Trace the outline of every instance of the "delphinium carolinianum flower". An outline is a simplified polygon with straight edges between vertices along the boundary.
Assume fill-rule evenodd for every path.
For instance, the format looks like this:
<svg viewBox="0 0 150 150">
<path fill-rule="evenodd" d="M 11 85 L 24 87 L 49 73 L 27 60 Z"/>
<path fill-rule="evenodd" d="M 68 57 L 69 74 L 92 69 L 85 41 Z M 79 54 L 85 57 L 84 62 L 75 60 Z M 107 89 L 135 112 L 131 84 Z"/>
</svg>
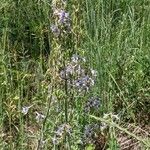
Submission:
<svg viewBox="0 0 150 150">
<path fill-rule="evenodd" d="M 54 11 L 54 15 L 58 16 L 58 23 L 64 25 L 70 26 L 70 20 L 69 13 L 64 10 L 56 9 Z"/>
<path fill-rule="evenodd" d="M 90 76 L 86 75 L 84 76 L 79 78 L 74 81 L 74 85 L 78 90 L 79 91 L 87 91 L 91 88 L 90 87 L 94 85 L 94 81 Z"/>
<path fill-rule="evenodd" d="M 53 34 L 57 37 L 62 33 L 65 33 L 70 32 L 71 28 L 71 20 L 68 12 L 64 9 L 63 5 L 62 4 L 60 8 L 60 5 L 58 8 L 55 4 L 53 7 L 53 15 L 54 21 L 55 23 L 51 25 L 51 30 Z M 67 2 L 63 1 L 61 2 L 64 4 Z"/>
<path fill-rule="evenodd" d="M 82 139 L 83 143 L 87 144 L 85 143 L 94 143 L 94 140 L 97 135 L 98 131 L 99 133 L 100 126 L 97 124 L 89 124 L 85 126 L 83 134 L 83 141 Z"/>
<path fill-rule="evenodd" d="M 62 70 L 61 69 L 60 76 L 63 79 L 72 80 L 73 87 L 75 87 L 79 92 L 83 91 L 87 91 L 95 84 L 96 72 L 95 70 L 91 69 L 90 69 L 90 73 L 88 75 L 87 71 L 88 73 L 89 71 L 88 71 L 84 68 L 82 64 L 85 63 L 85 58 L 82 58 L 82 57 L 75 54 L 71 57 L 71 60 L 69 64 Z"/>
<path fill-rule="evenodd" d="M 86 113 L 91 111 L 92 110 L 98 110 L 98 109 L 100 106 L 100 99 L 97 97 L 93 97 L 89 98 L 84 107 L 84 110 Z"/>
<path fill-rule="evenodd" d="M 73 55 L 71 58 L 71 62 L 67 65 L 66 66 L 65 68 L 61 70 L 60 75 L 61 78 L 64 79 L 68 79 L 72 77 L 80 77 L 80 76 L 85 74 L 84 70 L 85 71 L 82 67 L 81 68 L 80 61 L 81 63 L 83 59 L 77 55 Z"/>
<path fill-rule="evenodd" d="M 72 129 L 70 125 L 66 124 L 63 124 L 59 126 L 55 132 L 55 134 L 53 138 L 52 139 L 53 144 L 56 145 L 60 143 L 64 138 L 67 134 L 68 135 L 70 136 L 72 131 Z"/>
</svg>

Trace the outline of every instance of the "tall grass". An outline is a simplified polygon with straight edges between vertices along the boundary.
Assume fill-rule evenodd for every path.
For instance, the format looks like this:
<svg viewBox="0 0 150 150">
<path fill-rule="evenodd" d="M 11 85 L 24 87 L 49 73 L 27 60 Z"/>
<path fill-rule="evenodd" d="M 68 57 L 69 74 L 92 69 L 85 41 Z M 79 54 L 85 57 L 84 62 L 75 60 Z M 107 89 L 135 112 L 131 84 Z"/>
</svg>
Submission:
<svg viewBox="0 0 150 150">
<path fill-rule="evenodd" d="M 43 149 L 47 150 L 54 149 L 94 149 L 111 149 L 111 150 L 135 148 L 144 150 L 149 148 L 149 133 L 148 129 L 150 112 L 149 111 L 150 105 L 149 101 L 150 97 L 150 38 L 150 4 L 149 0 L 69 0 L 71 1 L 55 0 L 48 1 L 42 0 L 29 0 L 31 1 L 23 0 L 19 1 L 11 0 L 1 0 L 0 5 L 0 106 L 0 149 L 25 150 L 31 149 L 35 150 Z M 97 70 L 97 77 L 94 86 L 88 90 L 78 91 L 73 84 L 77 77 L 73 74 L 67 79 L 66 71 L 63 79 L 60 74 L 71 62 L 71 58 L 74 54 L 79 55 L 80 59 L 79 65 L 85 69 L 86 75 L 91 74 L 90 69 Z M 69 12 L 71 30 L 67 30 L 67 26 L 59 25 L 61 35 L 55 36 L 51 29 L 52 25 L 59 24 L 58 16 L 54 16 L 54 6 Z M 91 97 L 96 98 L 98 105 L 87 113 L 85 113 L 85 107 L 89 109 L 88 102 Z M 22 109 L 30 109 L 25 113 Z M 91 128 L 87 132 L 87 127 Z M 123 137 L 126 141 L 121 140 Z M 89 137 L 92 133 L 92 137 Z"/>
</svg>

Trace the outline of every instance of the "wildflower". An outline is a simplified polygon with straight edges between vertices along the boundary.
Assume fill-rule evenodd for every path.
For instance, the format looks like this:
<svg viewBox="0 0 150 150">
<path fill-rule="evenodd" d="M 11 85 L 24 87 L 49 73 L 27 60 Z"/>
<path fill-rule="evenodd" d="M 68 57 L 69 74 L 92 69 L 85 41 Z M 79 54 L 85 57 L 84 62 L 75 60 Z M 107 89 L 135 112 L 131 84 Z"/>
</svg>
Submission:
<svg viewBox="0 0 150 150">
<path fill-rule="evenodd" d="M 87 102 L 84 109 L 85 109 L 85 112 L 90 112 L 91 109 L 95 109 L 95 110 L 99 108 L 100 106 L 100 99 L 97 97 L 91 97 Z"/>
<path fill-rule="evenodd" d="M 59 143 L 64 137 L 66 134 L 69 135 L 71 135 L 72 130 L 70 125 L 66 124 L 63 124 L 59 126 L 55 133 L 54 137 L 52 139 L 53 144 L 55 145 Z"/>
<path fill-rule="evenodd" d="M 80 78 L 74 81 L 74 86 L 78 88 L 79 91 L 86 90 L 88 91 L 90 87 L 94 85 L 94 80 L 87 75 L 85 76 Z"/>
<path fill-rule="evenodd" d="M 93 143 L 96 135 L 99 130 L 100 126 L 97 124 L 89 124 L 85 126 L 83 135 L 83 139 L 85 143 Z"/>
<path fill-rule="evenodd" d="M 64 10 L 54 9 L 54 15 L 58 16 L 59 20 L 57 21 L 61 24 L 70 25 L 69 20 L 70 22 L 69 13 Z"/>
<path fill-rule="evenodd" d="M 45 116 L 37 112 L 36 113 L 36 120 L 38 123 L 43 121 L 45 118 Z"/>
<path fill-rule="evenodd" d="M 63 10 L 61 10 L 58 15 L 59 15 L 59 22 L 63 24 L 63 23 L 67 24 L 69 20 L 69 13 L 68 13 Z"/>
<path fill-rule="evenodd" d="M 74 68 L 73 73 L 76 74 L 76 75 L 82 77 L 80 76 L 85 76 L 85 70 L 80 66 L 82 65 L 75 65 Z"/>
<path fill-rule="evenodd" d="M 70 64 L 67 66 L 62 70 L 61 69 L 60 76 L 62 79 L 68 79 L 72 76 L 70 75 L 73 75 L 74 71 L 74 66 L 71 64 Z"/>
<path fill-rule="evenodd" d="M 23 108 L 22 106 L 22 111 L 21 111 L 25 116 L 27 114 L 29 110 L 32 106 L 27 106 L 29 107 L 25 106 Z"/>
<path fill-rule="evenodd" d="M 68 79 L 72 76 L 76 76 L 76 77 L 80 76 L 84 76 L 85 74 L 84 68 L 83 70 L 80 65 L 76 65 L 71 63 L 67 66 L 62 70 L 61 69 L 60 76 L 62 79 Z"/>
<path fill-rule="evenodd" d="M 54 25 L 51 25 L 51 30 L 54 34 L 55 36 L 59 36 L 60 34 L 60 28 L 59 30 L 58 26 Z"/>
<path fill-rule="evenodd" d="M 57 137 L 62 137 L 64 132 L 64 126 L 62 125 L 59 127 L 58 128 L 56 132 L 55 132 Z"/>
<path fill-rule="evenodd" d="M 69 74 L 73 74 L 74 72 L 74 66 L 70 64 L 66 67 L 66 72 Z"/>
<path fill-rule="evenodd" d="M 60 125 L 55 133 L 56 133 L 56 136 L 61 137 L 63 137 L 61 136 L 65 133 L 64 132 L 70 135 L 71 133 L 71 127 L 70 126 L 66 124 L 61 124 L 63 125 Z"/>
<path fill-rule="evenodd" d="M 81 66 L 80 65 L 76 65 L 74 71 L 78 76 L 84 76 L 85 74 L 85 70 L 81 68 Z"/>
<path fill-rule="evenodd" d="M 92 138 L 93 134 L 94 134 L 93 127 L 92 125 L 86 125 L 84 131 L 84 137 L 87 138 L 88 138 L 88 140 Z"/>
</svg>

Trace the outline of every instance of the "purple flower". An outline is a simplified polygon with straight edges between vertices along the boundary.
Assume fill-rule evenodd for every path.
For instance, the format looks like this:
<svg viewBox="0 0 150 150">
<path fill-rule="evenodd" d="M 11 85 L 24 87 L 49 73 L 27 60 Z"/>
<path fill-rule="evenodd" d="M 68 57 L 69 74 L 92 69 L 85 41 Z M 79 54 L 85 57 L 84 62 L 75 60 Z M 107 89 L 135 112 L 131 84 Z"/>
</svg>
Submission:
<svg viewBox="0 0 150 150">
<path fill-rule="evenodd" d="M 54 15 L 58 16 L 59 21 L 58 19 L 58 21 L 60 24 L 64 24 L 65 25 L 70 26 L 70 20 L 69 13 L 64 10 L 55 9 L 54 11 Z"/>
<path fill-rule="evenodd" d="M 67 66 L 62 70 L 61 69 L 60 76 L 62 79 L 68 79 L 72 76 L 70 75 L 73 75 L 74 71 L 74 66 L 71 64 L 70 64 Z"/>
<path fill-rule="evenodd" d="M 79 91 L 86 90 L 88 91 L 90 87 L 94 85 L 94 80 L 87 75 L 85 76 L 80 78 L 74 81 L 74 85 L 77 89 L 78 88 Z"/>
<path fill-rule="evenodd" d="M 93 143 L 94 142 L 94 138 L 96 135 L 96 134 L 100 128 L 101 127 L 97 124 L 89 124 L 85 126 L 83 136 L 83 141 L 86 143 Z"/>
<path fill-rule="evenodd" d="M 100 106 L 100 99 L 97 97 L 91 97 L 87 102 L 84 108 L 85 112 L 90 112 L 91 109 L 95 109 L 96 111 Z"/>
<path fill-rule="evenodd" d="M 70 64 L 70 66 L 69 64 L 66 68 L 66 72 L 70 74 L 73 74 L 74 72 L 74 66 Z"/>
<path fill-rule="evenodd" d="M 85 74 L 85 70 L 81 68 L 81 66 L 80 65 L 76 65 L 75 68 L 75 73 L 79 76 L 84 76 Z"/>
<path fill-rule="evenodd" d="M 64 137 L 64 135 L 68 134 L 66 135 L 71 135 L 72 129 L 70 125 L 66 124 L 61 124 L 63 125 L 60 125 L 57 129 L 53 138 L 52 139 L 53 144 L 55 145 L 59 144 Z"/>
<path fill-rule="evenodd" d="M 62 137 L 63 134 L 66 133 L 70 135 L 71 133 L 71 129 L 70 125 L 66 124 L 63 124 L 59 126 L 56 132 L 55 132 L 57 137 Z"/>
<path fill-rule="evenodd" d="M 70 17 L 69 19 L 69 13 L 68 13 L 63 10 L 62 9 L 59 13 L 59 22 L 63 24 L 64 22 L 65 24 L 69 21 Z"/>
</svg>

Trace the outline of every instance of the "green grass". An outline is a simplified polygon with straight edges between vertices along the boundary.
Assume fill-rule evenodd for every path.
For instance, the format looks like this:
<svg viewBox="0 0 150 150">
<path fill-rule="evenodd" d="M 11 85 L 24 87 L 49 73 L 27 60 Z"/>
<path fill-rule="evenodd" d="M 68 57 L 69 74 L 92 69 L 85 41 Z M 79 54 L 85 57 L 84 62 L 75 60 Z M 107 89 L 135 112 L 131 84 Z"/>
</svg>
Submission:
<svg viewBox="0 0 150 150">
<path fill-rule="evenodd" d="M 106 149 L 107 150 L 117 150 L 125 148 L 130 149 L 130 144 L 134 144 L 134 148 L 139 149 L 146 150 L 150 149 L 149 128 L 150 105 L 149 101 L 150 97 L 150 32 L 150 4 L 149 0 L 73 0 L 67 1 L 65 6 L 61 0 L 41 1 L 29 0 L 31 1 L 23 0 L 19 1 L 13 0 L 1 0 L 0 5 L 0 149 L 5 150 L 42 150 L 40 149 L 49 150 L 61 150 L 66 149 L 75 150 L 79 149 L 94 150 Z M 88 92 L 79 92 L 73 87 L 68 84 L 67 81 L 60 78 L 60 73 L 64 67 L 68 65 L 74 53 L 86 58 L 86 62 L 81 61 L 81 65 L 89 75 L 91 67 L 98 72 L 95 84 Z M 55 37 L 51 30 L 51 24 L 59 24 L 58 16 L 53 15 L 53 11 L 52 4 L 59 8 L 64 9 L 69 13 L 71 24 L 71 32 L 66 32 L 66 27 L 60 24 L 61 36 Z M 93 138 L 94 142 L 82 143 L 84 135 L 84 127 L 91 124 L 96 124 L 101 125 L 101 129 L 94 129 L 95 134 Z M 84 108 L 89 98 L 95 96 L 100 97 L 100 107 L 87 113 L 84 113 Z M 54 145 L 52 141 L 56 134 L 56 129 L 65 123 L 64 131 L 59 144 Z M 36 113 L 44 114 L 45 118 L 39 122 L 36 121 Z M 26 116 L 22 112 L 22 108 L 26 106 L 31 106 Z M 72 83 L 76 77 L 74 74 L 71 78 Z M 113 116 L 118 114 L 119 120 Z M 66 132 L 71 128 L 70 135 Z M 102 129 L 103 124 L 106 128 Z M 109 114 L 106 118 L 105 114 Z"/>
</svg>

